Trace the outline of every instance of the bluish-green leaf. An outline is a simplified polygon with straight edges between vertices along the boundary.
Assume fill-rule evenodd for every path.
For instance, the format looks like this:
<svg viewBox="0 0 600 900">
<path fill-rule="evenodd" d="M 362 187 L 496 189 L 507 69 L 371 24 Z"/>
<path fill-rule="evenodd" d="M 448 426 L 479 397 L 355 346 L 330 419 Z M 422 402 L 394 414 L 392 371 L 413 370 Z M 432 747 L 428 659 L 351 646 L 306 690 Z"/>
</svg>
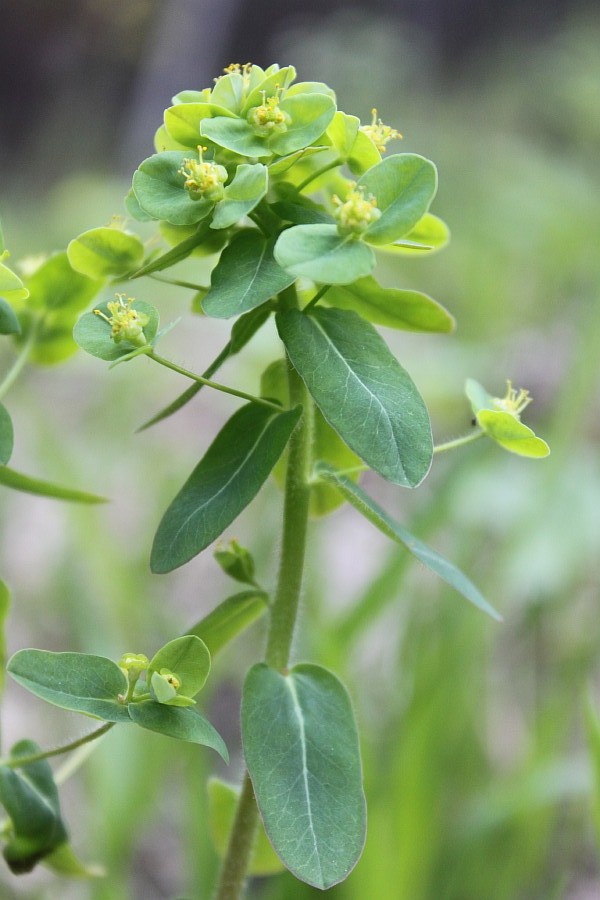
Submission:
<svg viewBox="0 0 600 900">
<path fill-rule="evenodd" d="M 164 645 L 154 656 L 150 662 L 148 669 L 148 677 L 151 678 L 154 672 L 160 672 L 164 668 L 177 675 L 181 683 L 178 693 L 185 697 L 193 698 L 203 687 L 209 675 L 211 664 L 211 659 L 209 651 L 203 640 L 194 635 L 187 635 L 175 639 Z"/>
<path fill-rule="evenodd" d="M 422 563 L 437 574 L 441 578 L 475 606 L 495 619 L 501 622 L 501 617 L 487 601 L 473 583 L 452 563 L 414 536 L 392 518 L 358 486 L 349 479 L 323 463 L 317 463 L 316 472 L 321 479 L 337 488 L 347 501 L 352 505 L 377 528 L 389 538 L 402 545 Z"/>
<path fill-rule="evenodd" d="M 136 220 L 142 222 L 154 221 L 154 217 L 145 212 L 140 205 L 132 188 L 130 188 L 124 200 L 125 207 L 130 216 Z"/>
<path fill-rule="evenodd" d="M 379 219 L 373 222 L 364 234 L 364 239 L 375 245 L 391 243 L 411 231 L 424 216 L 437 190 L 437 171 L 433 163 L 421 156 L 414 154 L 396 154 L 386 158 L 366 172 L 359 180 L 358 186 L 363 188 L 366 196 L 373 195 L 376 199 L 378 208 L 382 213 Z"/>
<path fill-rule="evenodd" d="M 285 132 L 276 135 L 269 139 L 269 148 L 279 156 L 290 154 L 315 142 L 326 130 L 335 115 L 336 109 L 335 103 L 331 96 L 319 93 L 300 93 L 286 96 L 280 104 L 280 108 L 292 118 Z"/>
<path fill-rule="evenodd" d="M 24 688 L 49 703 L 62 708 L 79 712 L 111 722 L 129 722 L 129 715 L 126 706 L 117 699 L 127 693 L 127 679 L 119 667 L 108 658 L 87 654 L 68 652 L 54 652 L 35 649 L 25 649 L 14 654 L 8 662 L 7 671 Z"/>
<path fill-rule="evenodd" d="M 340 235 L 335 224 L 297 225 L 282 232 L 277 241 L 274 252 L 275 258 L 281 267 L 295 277 L 305 277 L 319 283 L 328 284 L 347 284 L 370 273 L 375 264 L 375 257 L 371 248 L 361 241 Z"/>
<path fill-rule="evenodd" d="M 27 764 L 18 770 L 0 765 L 0 801 L 11 819 L 12 833 L 3 850 L 4 857 L 12 872 L 17 875 L 31 871 L 37 863 L 67 840 L 67 832 L 61 817 L 58 794 L 51 768 L 47 760 Z M 41 752 L 41 748 L 31 740 L 22 740 L 11 748 L 11 758 L 28 757 Z"/>
<path fill-rule="evenodd" d="M 236 235 L 223 252 L 216 267 L 211 274 L 211 288 L 203 299 L 202 306 L 206 314 L 212 317 L 227 318 L 245 312 L 259 306 L 293 283 L 294 277 L 281 268 L 275 260 L 273 254 L 274 239 L 268 239 L 256 230 L 245 230 Z"/>
<path fill-rule="evenodd" d="M 207 786 L 209 805 L 208 811 L 211 836 L 216 850 L 221 858 L 225 857 L 238 803 L 240 793 L 240 789 L 217 778 L 210 778 Z M 248 871 L 249 876 L 268 876 L 282 871 L 284 866 L 275 853 L 266 835 L 263 827 L 259 824 L 259 830 L 256 838 Z"/>
<path fill-rule="evenodd" d="M 356 136 L 356 139 L 348 157 L 347 164 L 352 173 L 359 176 L 362 175 L 381 161 L 381 154 L 373 142 L 365 132 L 359 130 Z"/>
<path fill-rule="evenodd" d="M 453 317 L 443 306 L 427 295 L 417 291 L 382 287 L 371 275 L 344 286 L 333 286 L 327 293 L 325 301 L 328 305 L 357 312 L 370 322 L 396 329 L 423 332 L 448 333 L 452 331 L 455 324 Z"/>
<path fill-rule="evenodd" d="M 6 335 L 13 334 L 20 334 L 21 328 L 18 319 L 14 311 L 8 302 L 2 297 L 0 297 L 0 334 Z"/>
<path fill-rule="evenodd" d="M 66 487 L 25 475 L 5 466 L 0 466 L 0 485 L 27 493 L 69 501 L 88 504 L 103 503 L 108 501 L 100 496 Z"/>
<path fill-rule="evenodd" d="M 12 420 L 6 408 L 0 403 L 0 465 L 5 466 L 9 461 L 12 454 L 14 442 L 14 434 Z"/>
<path fill-rule="evenodd" d="M 129 711 L 132 721 L 141 727 L 179 740 L 191 742 L 212 748 L 228 763 L 229 759 L 227 748 L 223 740 L 216 730 L 204 716 L 195 710 L 166 705 L 149 700 L 129 704 Z"/>
<path fill-rule="evenodd" d="M 265 613 L 268 607 L 268 595 L 259 590 L 247 590 L 229 597 L 191 628 L 187 632 L 201 638 L 207 646 L 212 657 L 261 616 Z"/>
<path fill-rule="evenodd" d="M 221 229 L 229 227 L 235 224 L 254 209 L 265 195 L 268 187 L 268 170 L 264 165 L 256 163 L 252 165 L 243 164 L 238 166 L 233 180 L 225 187 L 223 199 L 216 206 L 210 227 L 214 229 Z"/>
<path fill-rule="evenodd" d="M 220 432 L 167 510 L 160 523 L 154 540 L 151 557 L 151 568 L 154 573 L 167 573 L 189 561 L 217 538 L 252 500 L 266 479 L 282 452 L 301 414 L 301 408 L 273 414 L 267 407 L 249 404 L 237 411 Z"/>
<path fill-rule="evenodd" d="M 293 81 L 296 75 L 296 69 L 292 66 L 288 66 L 281 69 L 277 67 L 269 74 L 264 76 L 253 85 L 241 109 L 241 113 L 244 117 L 253 107 L 262 105 L 265 99 L 277 95 L 278 89 L 283 90 Z M 252 66 L 252 75 L 256 67 Z"/>
<path fill-rule="evenodd" d="M 191 225 L 207 217 L 215 204 L 205 199 L 193 200 L 185 187 L 185 177 L 180 171 L 186 159 L 196 156 L 192 153 L 183 151 L 167 151 L 150 157 L 143 161 L 134 175 L 132 185 L 137 200 L 142 209 L 155 219 L 164 220 L 176 225 Z"/>
<path fill-rule="evenodd" d="M 100 227 L 84 232 L 70 242 L 67 248 L 68 259 L 73 269 L 93 279 L 98 279 L 110 275 L 122 275 L 139 267 L 143 258 L 144 250 L 142 242 L 135 234 L 111 227 Z"/>
<path fill-rule="evenodd" d="M 332 673 L 315 665 L 296 665 L 286 675 L 259 663 L 251 669 L 245 680 L 242 705 L 242 731 L 245 758 L 267 835 L 282 862 L 298 879 L 321 889 L 326 889 L 346 878 L 360 856 L 365 841 L 366 815 L 357 732 L 350 700 L 344 687 Z"/>
<path fill-rule="evenodd" d="M 427 409 L 415 385 L 374 328 L 355 313 L 344 310 L 315 308 L 309 316 L 293 309 L 277 315 L 277 326 L 291 360 L 327 420 L 349 446 L 367 465 L 392 482 L 409 487 L 417 486 L 429 472 L 433 451 L 431 429 Z"/>
<path fill-rule="evenodd" d="M 204 119 L 201 124 L 201 134 L 219 146 L 242 156 L 256 159 L 268 157 L 273 155 L 264 138 L 258 137 L 249 123 L 244 119 L 219 117 L 211 119 Z"/>
<path fill-rule="evenodd" d="M 111 336 L 111 326 L 104 318 L 93 311 L 85 314 L 79 318 L 73 330 L 73 336 L 76 342 L 81 348 L 94 357 L 107 361 L 115 361 L 138 349 L 146 352 L 157 333 L 159 324 L 159 313 L 155 307 L 143 301 L 136 301 L 134 309 L 148 317 L 148 323 L 142 328 L 147 344 L 141 348 L 124 339 L 117 344 Z M 111 314 L 106 301 L 95 307 L 109 319 Z"/>
</svg>

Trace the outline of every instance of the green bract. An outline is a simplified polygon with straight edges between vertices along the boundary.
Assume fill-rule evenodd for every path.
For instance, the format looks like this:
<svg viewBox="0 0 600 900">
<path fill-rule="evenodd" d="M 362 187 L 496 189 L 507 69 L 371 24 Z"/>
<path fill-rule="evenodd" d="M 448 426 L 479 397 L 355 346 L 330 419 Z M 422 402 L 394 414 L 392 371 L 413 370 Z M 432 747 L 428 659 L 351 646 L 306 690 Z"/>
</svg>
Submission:
<svg viewBox="0 0 600 900">
<path fill-rule="evenodd" d="M 486 435 L 505 449 L 518 455 L 533 458 L 543 458 L 549 455 L 550 450 L 546 442 L 536 436 L 534 432 L 520 421 L 520 412 L 531 402 L 528 392 L 522 389 L 518 392 L 513 389 L 509 380 L 507 393 L 504 399 L 491 397 L 478 382 L 468 379 L 465 389 L 478 423 Z"/>
</svg>

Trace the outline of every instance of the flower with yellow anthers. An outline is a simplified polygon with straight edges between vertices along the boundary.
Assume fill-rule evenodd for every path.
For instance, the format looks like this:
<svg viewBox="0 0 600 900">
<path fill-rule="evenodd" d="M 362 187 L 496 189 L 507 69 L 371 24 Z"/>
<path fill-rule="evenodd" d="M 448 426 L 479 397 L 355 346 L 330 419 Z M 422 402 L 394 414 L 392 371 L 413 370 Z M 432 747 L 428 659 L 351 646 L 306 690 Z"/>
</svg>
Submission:
<svg viewBox="0 0 600 900">
<path fill-rule="evenodd" d="M 233 63 L 224 68 L 223 71 L 224 74 L 240 74 L 245 78 L 249 77 L 253 64 L 249 62 L 245 64 Z"/>
<path fill-rule="evenodd" d="M 176 691 L 181 687 L 181 680 L 178 675 L 163 667 L 158 674 Z"/>
<path fill-rule="evenodd" d="M 372 108 L 372 122 L 368 125 L 361 126 L 360 130 L 366 134 L 373 142 L 380 153 L 386 152 L 388 142 L 397 139 L 402 139 L 402 135 L 395 129 L 390 126 L 383 123 L 381 119 L 377 117 L 377 108 Z"/>
<path fill-rule="evenodd" d="M 126 341 L 138 347 L 144 346 L 147 342 L 146 338 L 143 332 L 143 327 L 149 323 L 149 316 L 132 308 L 132 304 L 136 301 L 130 297 L 125 300 L 126 295 L 116 293 L 116 300 L 107 303 L 107 307 L 111 315 L 107 316 L 99 309 L 94 309 L 94 314 L 105 320 L 111 327 L 111 336 L 116 344 Z"/>
<path fill-rule="evenodd" d="M 494 408 L 499 411 L 509 413 L 520 420 L 520 414 L 529 404 L 532 400 L 528 390 L 522 389 L 517 390 L 512 387 L 512 382 L 507 379 L 507 392 L 504 398 L 493 398 Z"/>
<path fill-rule="evenodd" d="M 343 235 L 360 235 L 368 229 L 371 224 L 381 216 L 381 212 L 377 207 L 377 200 L 371 195 L 365 199 L 363 187 L 355 187 L 348 194 L 344 202 L 337 195 L 333 195 L 332 200 L 336 207 L 334 215 L 337 220 L 338 232 Z"/>
<path fill-rule="evenodd" d="M 121 669 L 138 673 L 148 668 L 149 662 L 148 657 L 143 654 L 124 653 L 118 664 Z"/>
<path fill-rule="evenodd" d="M 222 166 L 210 161 L 203 161 L 202 154 L 208 148 L 199 146 L 198 150 L 199 160 L 188 158 L 184 159 L 182 166 L 178 171 L 185 179 L 184 186 L 193 200 L 205 200 L 215 203 L 221 200 L 224 195 L 224 185 L 228 176 L 227 170 Z"/>
<path fill-rule="evenodd" d="M 262 91 L 263 101 L 262 105 L 251 108 L 247 115 L 247 120 L 253 127 L 256 134 L 261 137 L 268 137 L 272 135 L 281 134 L 287 131 L 288 126 L 291 121 L 291 116 L 279 107 L 280 99 L 279 91 L 275 96 L 266 98 L 266 92 Z"/>
</svg>

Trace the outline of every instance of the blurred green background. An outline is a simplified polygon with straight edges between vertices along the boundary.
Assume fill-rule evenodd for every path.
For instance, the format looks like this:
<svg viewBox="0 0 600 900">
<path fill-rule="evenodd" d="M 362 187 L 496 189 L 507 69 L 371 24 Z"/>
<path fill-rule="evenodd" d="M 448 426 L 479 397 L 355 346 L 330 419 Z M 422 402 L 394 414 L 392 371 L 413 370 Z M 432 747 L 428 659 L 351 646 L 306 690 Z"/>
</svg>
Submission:
<svg viewBox="0 0 600 900">
<path fill-rule="evenodd" d="M 501 397 L 507 377 L 534 394 L 525 419 L 553 448 L 548 461 L 526 461 L 481 442 L 437 461 L 425 485 L 412 494 L 368 476 L 368 489 L 412 530 L 463 567 L 506 618 L 501 626 L 485 619 L 347 509 L 312 525 L 310 562 L 295 655 L 331 666 L 350 686 L 361 727 L 370 824 L 365 854 L 348 880 L 330 892 L 336 900 L 591 900 L 600 897 L 600 728 L 598 724 L 600 495 L 598 358 L 600 346 L 600 18 L 583 6 L 531 3 L 473 17 L 469 5 L 424 4 L 417 16 L 414 5 L 335 8 L 317 14 L 311 3 L 292 5 L 288 15 L 257 5 L 253 30 L 242 40 L 249 8 L 232 3 L 90 2 L 8 6 L 1 50 L 0 209 L 12 259 L 62 248 L 72 236 L 122 213 L 129 171 L 151 151 L 151 137 L 174 91 L 202 87 L 233 59 L 296 65 L 302 78 L 323 79 L 336 88 L 341 108 L 368 120 L 372 106 L 405 136 L 395 150 L 419 152 L 437 162 L 441 184 L 433 210 L 450 224 L 451 247 L 432 258 L 389 263 L 377 273 L 383 283 L 426 290 L 452 310 L 459 327 L 451 337 L 384 333 L 428 401 L 438 442 L 466 432 L 471 416 L 462 392 L 466 376 L 475 377 Z M 143 359 L 109 372 L 101 362 L 79 354 L 57 368 L 29 368 L 6 400 L 16 428 L 15 468 L 105 494 L 114 501 L 105 508 L 84 510 L 2 490 L 0 570 L 14 592 L 8 635 L 10 652 L 25 646 L 88 651 L 118 658 L 125 651 L 152 653 L 232 591 L 208 552 L 170 576 L 149 576 L 151 536 L 167 504 L 236 405 L 232 399 L 204 392 L 178 415 L 139 436 L 134 429 L 187 386 Z M 5 898 L 111 900 L 209 897 L 217 864 L 208 833 L 205 779 L 213 771 L 235 781 L 241 770 L 237 713 L 242 673 L 262 652 L 260 624 L 223 652 L 203 700 L 234 754 L 228 771 L 208 752 L 149 734 L 111 733 L 63 789 L 63 809 L 80 856 L 106 866 L 106 879 L 73 885 L 39 871 L 18 880 L 0 872 L 0 895 Z M 162 344 L 162 353 L 199 372 L 226 340 L 227 326 L 189 314 L 191 292 L 145 280 L 135 294 L 160 306 L 163 321 L 186 317 Z M 82 734 L 86 720 L 46 706 L 10 683 L 3 708 L 4 745 L 27 735 L 48 747 Z M 281 503 L 271 483 L 230 532 L 255 552 L 263 581 L 273 583 Z M 256 391 L 261 370 L 281 350 L 271 330 L 225 367 L 223 381 Z M 283 875 L 251 885 L 255 900 L 297 900 L 321 894 Z M 187 262 L 181 273 L 207 278 L 207 265 Z M 9 366 L 12 351 L 1 348 L 0 365 Z M 199 27 L 190 38 L 188 15 Z"/>
</svg>

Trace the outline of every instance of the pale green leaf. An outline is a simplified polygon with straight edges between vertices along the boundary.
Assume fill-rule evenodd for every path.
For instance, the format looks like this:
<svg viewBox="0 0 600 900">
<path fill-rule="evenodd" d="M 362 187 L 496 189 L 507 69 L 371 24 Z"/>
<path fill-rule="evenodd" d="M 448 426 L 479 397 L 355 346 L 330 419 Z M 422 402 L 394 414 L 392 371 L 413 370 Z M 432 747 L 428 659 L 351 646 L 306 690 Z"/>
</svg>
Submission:
<svg viewBox="0 0 600 900">
<path fill-rule="evenodd" d="M 5 466 L 0 466 L 0 485 L 27 493 L 69 501 L 88 504 L 94 504 L 107 502 L 106 498 L 86 492 L 73 489 L 35 478 L 23 474 Z"/>
<path fill-rule="evenodd" d="M 290 228 L 281 233 L 275 246 L 274 255 L 280 266 L 295 277 L 306 277 L 318 283 L 329 284 L 347 284 L 370 273 L 376 263 L 373 251 L 365 243 L 339 234 L 336 225 L 321 224 L 323 225 L 301 225 Z"/>
<path fill-rule="evenodd" d="M 135 234 L 110 227 L 100 227 L 85 232 L 70 242 L 67 249 L 68 259 L 73 269 L 91 278 L 99 279 L 109 275 L 122 275 L 139 267 L 143 259 L 144 251 L 142 242 Z"/>
<path fill-rule="evenodd" d="M 268 595 L 259 590 L 247 590 L 227 598 L 187 632 L 200 637 L 208 647 L 212 657 L 249 626 L 266 612 L 268 605 Z"/>
<path fill-rule="evenodd" d="M 402 330 L 425 332 L 449 333 L 454 329 L 455 321 L 445 308 L 427 295 L 417 291 L 387 288 L 381 287 L 373 277 L 368 276 L 345 286 L 332 286 L 323 300 L 329 305 L 357 312 L 372 323 Z"/>
<path fill-rule="evenodd" d="M 194 635 L 186 635 L 168 642 L 156 653 L 150 662 L 148 669 L 148 676 L 152 679 L 152 674 L 164 668 L 177 675 L 181 683 L 177 693 L 185 697 L 193 698 L 203 687 L 209 675 L 211 664 L 211 659 L 209 651 L 204 641 Z"/>
<path fill-rule="evenodd" d="M 421 156 L 414 154 L 396 154 L 386 158 L 368 170 L 358 181 L 358 187 L 364 189 L 365 196 L 374 196 L 382 215 L 371 224 L 364 234 L 364 240 L 376 245 L 392 243 L 410 232 L 424 216 L 437 190 L 437 171 L 433 163 Z"/>
<path fill-rule="evenodd" d="M 210 228 L 219 229 L 227 228 L 235 224 L 254 209 L 265 195 L 268 187 L 268 169 L 258 162 L 252 165 L 243 164 L 238 166 L 233 180 L 225 187 L 223 199 L 216 205 Z"/>
</svg>

